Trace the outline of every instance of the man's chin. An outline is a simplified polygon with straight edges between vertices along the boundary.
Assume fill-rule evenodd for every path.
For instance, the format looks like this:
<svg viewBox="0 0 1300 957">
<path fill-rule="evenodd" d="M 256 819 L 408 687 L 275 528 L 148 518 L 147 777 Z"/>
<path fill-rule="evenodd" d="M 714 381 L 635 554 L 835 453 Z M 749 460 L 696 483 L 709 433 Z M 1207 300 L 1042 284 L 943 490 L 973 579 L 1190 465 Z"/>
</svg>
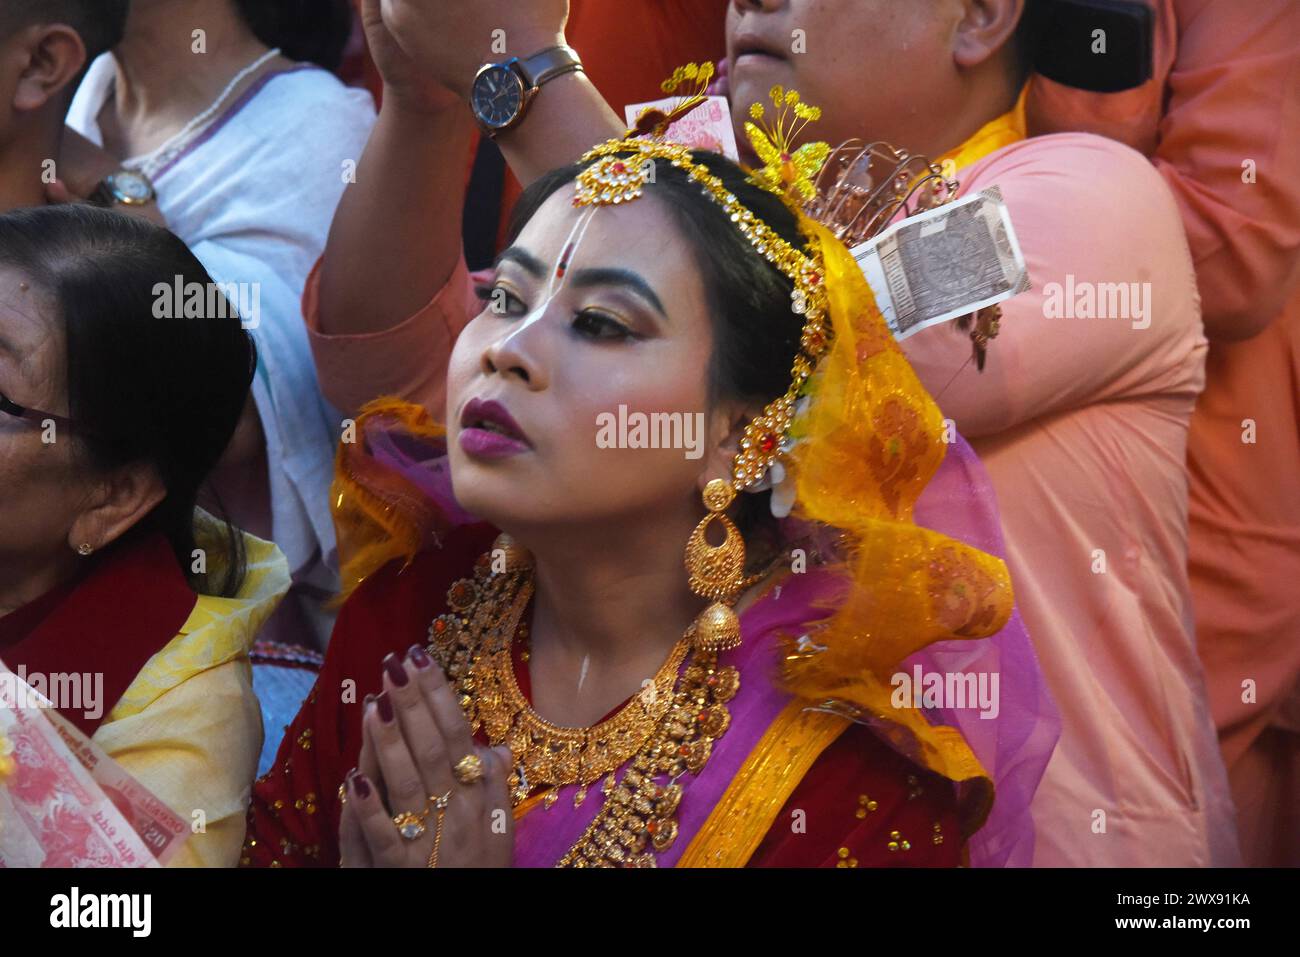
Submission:
<svg viewBox="0 0 1300 957">
<path fill-rule="evenodd" d="M 771 88 L 778 84 L 797 87 L 795 72 L 787 61 L 774 57 L 749 55 L 738 59 L 732 66 L 729 77 L 732 111 L 746 114 L 753 103 L 763 102 L 767 106 Z"/>
</svg>

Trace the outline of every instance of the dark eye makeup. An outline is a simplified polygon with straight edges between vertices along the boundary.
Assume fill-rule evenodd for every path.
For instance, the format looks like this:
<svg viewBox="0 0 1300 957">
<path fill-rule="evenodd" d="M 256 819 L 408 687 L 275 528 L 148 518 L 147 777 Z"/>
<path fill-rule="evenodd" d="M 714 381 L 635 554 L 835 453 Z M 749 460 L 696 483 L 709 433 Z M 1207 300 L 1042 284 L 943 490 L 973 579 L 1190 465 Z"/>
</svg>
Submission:
<svg viewBox="0 0 1300 957">
<path fill-rule="evenodd" d="M 604 310 L 588 308 L 575 313 L 570 329 L 581 338 L 596 341 L 618 341 L 641 338 L 626 324 Z M 488 309 L 491 304 L 499 302 L 502 306 L 493 310 L 496 314 L 511 317 L 517 317 L 527 314 L 528 306 L 523 300 L 504 284 L 499 282 L 491 286 L 476 286 L 475 293 Z"/>
</svg>

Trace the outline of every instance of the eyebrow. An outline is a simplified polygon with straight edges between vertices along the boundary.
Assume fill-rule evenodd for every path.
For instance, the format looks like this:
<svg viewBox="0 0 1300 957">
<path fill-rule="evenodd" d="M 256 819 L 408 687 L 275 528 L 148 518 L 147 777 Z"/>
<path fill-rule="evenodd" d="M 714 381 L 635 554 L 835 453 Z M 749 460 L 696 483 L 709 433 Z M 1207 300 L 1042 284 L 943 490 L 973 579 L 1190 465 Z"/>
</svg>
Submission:
<svg viewBox="0 0 1300 957">
<path fill-rule="evenodd" d="M 660 298 L 649 283 L 637 273 L 631 270 L 619 268 L 591 268 L 578 269 L 568 281 L 576 288 L 589 288 L 595 286 L 618 286 L 635 293 L 667 320 L 667 314 Z M 513 246 L 501 252 L 496 261 L 497 268 L 506 261 L 514 262 L 535 278 L 544 279 L 548 271 L 546 266 L 536 257 L 519 246 Z"/>
<path fill-rule="evenodd" d="M 536 257 L 519 246 L 513 246 L 503 251 L 497 258 L 494 268 L 498 267 L 506 262 L 514 262 L 535 278 L 540 279 L 545 277 L 547 270 L 544 264 Z"/>
<path fill-rule="evenodd" d="M 576 288 L 584 288 L 594 286 L 619 286 L 636 294 L 656 310 L 663 318 L 667 319 L 666 311 L 660 299 L 648 282 L 634 271 L 617 268 L 586 268 L 575 272 L 570 282 Z"/>
</svg>

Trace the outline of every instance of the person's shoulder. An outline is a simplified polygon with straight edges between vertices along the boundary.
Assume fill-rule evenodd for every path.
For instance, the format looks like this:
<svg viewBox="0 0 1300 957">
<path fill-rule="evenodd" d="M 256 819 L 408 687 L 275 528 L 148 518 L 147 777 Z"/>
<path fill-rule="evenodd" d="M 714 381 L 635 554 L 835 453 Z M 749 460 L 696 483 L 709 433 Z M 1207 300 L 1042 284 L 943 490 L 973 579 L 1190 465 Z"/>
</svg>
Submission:
<svg viewBox="0 0 1300 957">
<path fill-rule="evenodd" d="M 248 149 L 257 153 L 256 162 L 249 162 L 247 155 L 239 157 L 240 167 L 252 167 L 261 178 L 269 167 L 291 170 L 296 181 L 307 182 L 322 175 L 332 181 L 339 179 L 336 158 L 358 159 L 377 117 L 373 99 L 367 91 L 349 87 L 328 71 L 310 64 L 298 64 L 262 77 L 230 114 L 230 129 L 247 142 Z"/>
<path fill-rule="evenodd" d="M 367 90 L 347 86 L 332 73 L 311 64 L 298 64 L 287 69 L 269 75 L 263 80 L 263 87 L 257 97 L 268 108 L 291 111 L 280 116 L 281 120 L 292 120 L 295 115 L 316 124 L 324 122 L 373 122 L 376 112 L 373 98 Z"/>
<path fill-rule="evenodd" d="M 1148 159 L 1135 149 L 1115 140 L 1087 132 L 1065 132 L 1027 137 L 995 151 L 969 168 L 982 180 L 993 172 L 1004 172 L 1029 169 L 1050 168 L 1080 174 L 1085 182 L 1097 177 L 1130 176 L 1141 182 L 1160 182 L 1161 178 Z"/>
<path fill-rule="evenodd" d="M 1008 199 L 1059 210 L 1062 215 L 1091 211 L 1093 215 L 1122 211 L 1123 219 L 1109 221 L 1112 227 L 1122 222 L 1124 230 L 1113 229 L 1114 238 L 1122 241 L 1122 235 L 1141 235 L 1144 230 L 1171 231 L 1182 237 L 1182 222 L 1174 198 L 1162 176 L 1145 156 L 1125 144 L 1095 134 L 1071 132 L 1032 137 L 1004 147 L 958 174 L 965 194 L 997 185 Z"/>
<path fill-rule="evenodd" d="M 1163 178 L 1142 154 L 1120 143 L 1093 134 L 1067 133 L 1032 138 L 1004 148 L 958 174 L 966 195 L 996 186 L 1003 198 L 1036 286 L 1068 283 L 1071 276 L 1088 284 L 1152 284 L 1160 287 L 1157 323 L 1182 343 L 1186 335 L 1200 332 L 1200 315 L 1195 271 L 1178 205 Z M 1154 346 L 1161 336 L 1126 337 L 1131 343 Z M 1027 297 L 1020 304 L 1022 308 L 1037 302 Z"/>
</svg>

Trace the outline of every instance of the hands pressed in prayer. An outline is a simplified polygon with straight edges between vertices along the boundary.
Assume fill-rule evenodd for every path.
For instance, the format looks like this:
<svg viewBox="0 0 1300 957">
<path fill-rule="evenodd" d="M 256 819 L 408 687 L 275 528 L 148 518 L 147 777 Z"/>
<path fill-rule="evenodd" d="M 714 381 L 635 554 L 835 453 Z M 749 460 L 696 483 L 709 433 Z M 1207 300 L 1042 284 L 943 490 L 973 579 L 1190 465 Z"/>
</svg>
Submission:
<svg viewBox="0 0 1300 957">
<path fill-rule="evenodd" d="M 513 817 L 507 782 L 512 761 L 508 749 L 477 747 L 456 696 L 440 668 L 416 645 L 404 660 L 391 655 L 385 660 L 384 693 L 367 703 L 363 721 L 364 737 L 359 766 L 348 775 L 340 827 L 341 866 L 352 867 L 509 867 L 513 857 Z"/>
<path fill-rule="evenodd" d="M 525 57 L 562 42 L 569 13 L 568 0 L 417 0 L 366 0 L 366 8 L 381 6 L 383 23 L 402 50 L 443 86 L 466 101 L 477 70 L 486 62 L 503 60 L 511 56 Z M 503 41 L 504 50 L 493 46 L 498 37 Z"/>
</svg>

